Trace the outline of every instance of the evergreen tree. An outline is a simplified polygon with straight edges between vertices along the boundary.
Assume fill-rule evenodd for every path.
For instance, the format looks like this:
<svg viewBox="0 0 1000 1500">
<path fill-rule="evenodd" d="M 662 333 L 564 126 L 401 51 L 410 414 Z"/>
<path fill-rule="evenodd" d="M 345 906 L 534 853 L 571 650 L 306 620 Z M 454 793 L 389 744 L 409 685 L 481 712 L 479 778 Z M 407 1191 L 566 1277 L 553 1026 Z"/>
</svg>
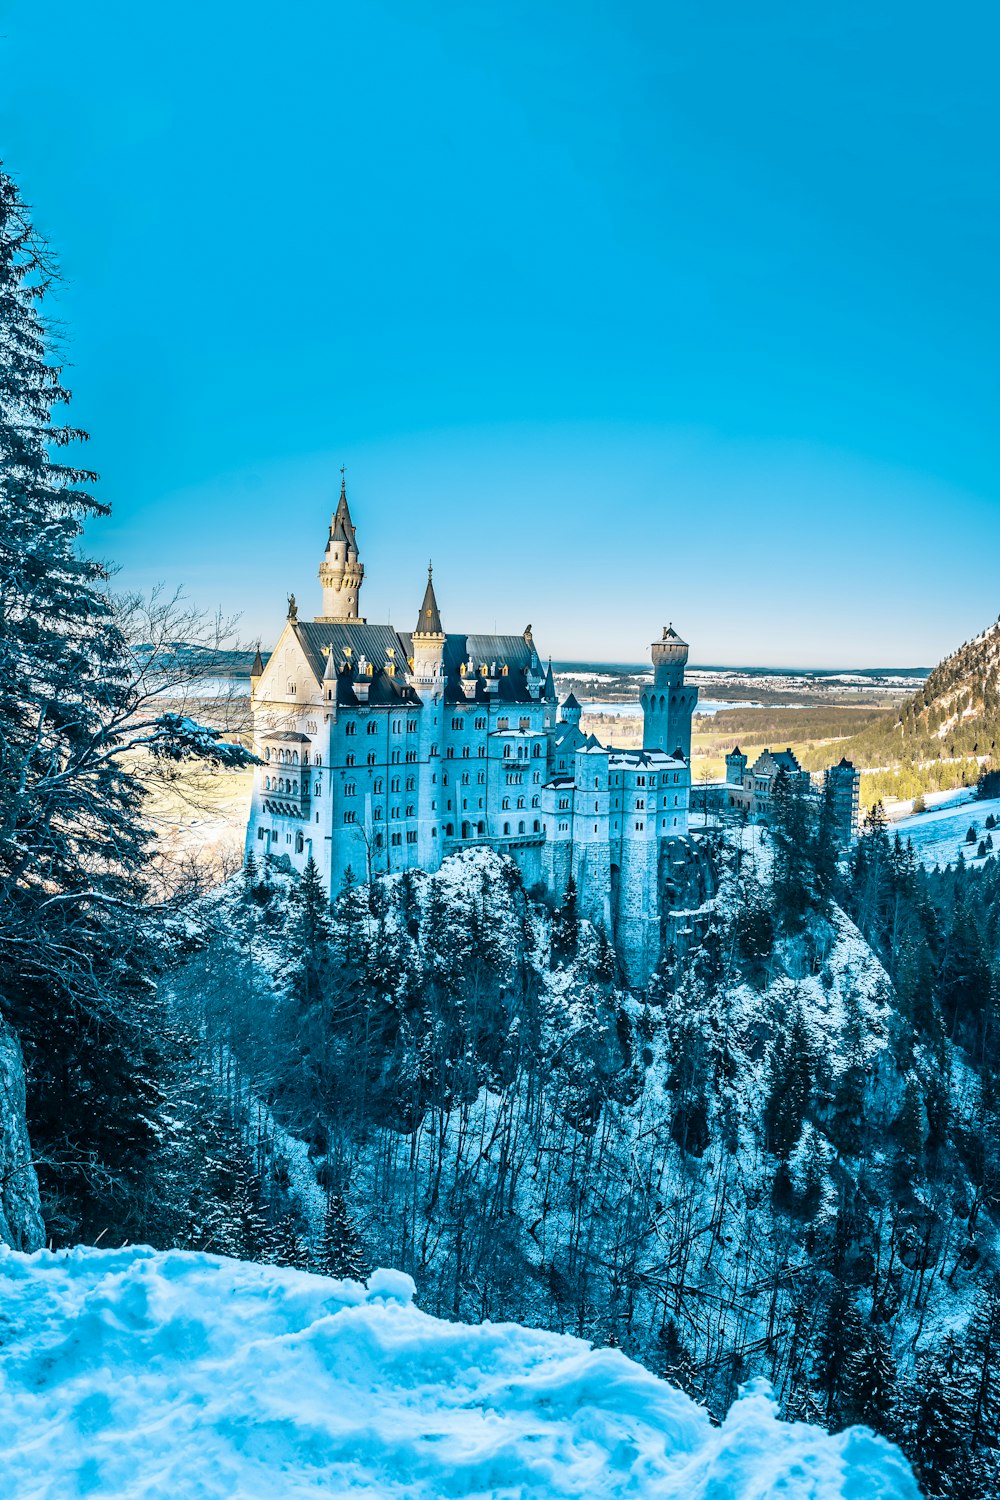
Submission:
<svg viewBox="0 0 1000 1500">
<path fill-rule="evenodd" d="M 811 1097 L 815 1068 L 812 1042 L 800 1005 L 793 1003 L 786 1028 L 780 1029 L 772 1048 L 770 1089 L 765 1109 L 765 1126 L 768 1149 L 781 1158 L 787 1158 L 799 1139 Z"/>
<path fill-rule="evenodd" d="M 229 765 L 253 759 L 177 713 L 147 712 L 141 672 L 124 637 L 103 566 L 84 555 L 78 545 L 85 521 L 108 513 L 94 493 L 95 474 L 63 456 L 87 435 L 54 419 L 53 412 L 69 400 L 44 312 L 57 279 L 56 267 L 10 177 L 0 166 L 0 963 L 0 1000 L 23 1045 L 29 1079 L 28 1114 L 51 1230 L 55 1237 L 119 1236 L 155 1147 L 159 1098 L 156 996 L 150 979 L 157 960 L 144 903 L 149 838 L 142 819 L 143 789 L 131 750 L 164 760 L 204 756 Z"/>
<path fill-rule="evenodd" d="M 366 1273 L 366 1264 L 362 1245 L 345 1200 L 340 1193 L 331 1193 L 328 1203 L 318 1257 L 319 1270 L 332 1277 L 364 1280 Z"/>
</svg>

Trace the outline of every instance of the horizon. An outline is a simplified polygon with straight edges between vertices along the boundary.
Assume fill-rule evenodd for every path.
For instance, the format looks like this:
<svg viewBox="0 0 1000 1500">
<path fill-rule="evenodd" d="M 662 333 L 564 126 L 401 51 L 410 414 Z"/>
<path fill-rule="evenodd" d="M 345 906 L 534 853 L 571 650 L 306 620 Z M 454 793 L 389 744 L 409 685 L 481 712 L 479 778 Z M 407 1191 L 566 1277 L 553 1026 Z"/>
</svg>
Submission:
<svg viewBox="0 0 1000 1500">
<path fill-rule="evenodd" d="M 786 4 L 752 17 L 730 0 L 709 17 L 643 3 L 627 14 L 559 3 L 544 12 L 491 0 L 460 10 L 434 0 L 416 16 L 396 0 L 277 19 L 261 3 L 175 6 L 170 23 L 114 0 L 94 14 L 59 0 L 44 11 L 13 0 L 0 44 L 6 83 L 0 114 L 5 155 L 67 275 L 53 306 L 68 335 L 73 420 L 93 433 L 87 454 L 112 519 L 88 527 L 87 546 L 117 563 L 126 589 L 181 585 L 202 608 L 242 616 L 241 632 L 272 640 L 288 591 L 312 614 L 316 573 L 343 463 L 367 575 L 362 610 L 372 618 L 416 614 L 427 557 L 434 556 L 446 620 L 529 620 L 558 657 L 630 657 L 671 617 L 702 657 L 770 662 L 794 648 L 804 664 L 938 661 L 997 616 L 996 586 L 983 560 L 1000 546 L 998 399 L 1000 188 L 994 170 L 1000 118 L 991 65 L 1000 13 L 973 5 L 966 26 L 944 28 L 898 4 L 810 15 Z"/>
</svg>

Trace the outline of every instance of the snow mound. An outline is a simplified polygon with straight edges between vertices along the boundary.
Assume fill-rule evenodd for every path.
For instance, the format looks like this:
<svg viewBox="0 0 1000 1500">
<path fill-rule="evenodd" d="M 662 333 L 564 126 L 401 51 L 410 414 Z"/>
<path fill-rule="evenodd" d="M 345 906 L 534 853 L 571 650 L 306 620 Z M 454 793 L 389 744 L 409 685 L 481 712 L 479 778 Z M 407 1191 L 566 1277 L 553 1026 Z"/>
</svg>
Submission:
<svg viewBox="0 0 1000 1500">
<path fill-rule="evenodd" d="M 506 1325 L 463 1326 L 431 1318 L 412 1305 L 413 1282 L 400 1272 L 377 1271 L 367 1285 L 192 1253 L 82 1250 L 0 1255 L 3 1357 L 0 1366 L 0 1493 L 28 1500 L 81 1496 L 136 1500 L 281 1500 L 311 1496 L 418 1500 L 637 1497 L 680 1500 L 918 1500 L 918 1490 L 900 1453 L 860 1427 L 834 1437 L 806 1425 L 781 1423 L 767 1383 L 753 1381 L 718 1429 L 699 1406 L 614 1350 L 595 1351 L 578 1339 Z"/>
</svg>

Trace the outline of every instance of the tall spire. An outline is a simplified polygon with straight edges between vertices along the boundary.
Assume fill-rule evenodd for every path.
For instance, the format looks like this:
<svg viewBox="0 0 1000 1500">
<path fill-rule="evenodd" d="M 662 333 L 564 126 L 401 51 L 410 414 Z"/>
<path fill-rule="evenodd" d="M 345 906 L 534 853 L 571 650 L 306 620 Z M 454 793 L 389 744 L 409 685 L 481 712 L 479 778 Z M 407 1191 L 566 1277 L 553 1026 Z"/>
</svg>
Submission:
<svg viewBox="0 0 1000 1500">
<path fill-rule="evenodd" d="M 433 565 L 429 562 L 427 582 L 424 596 L 414 633 L 416 635 L 436 635 L 440 636 L 444 634 L 433 584 Z"/>
<path fill-rule="evenodd" d="M 337 507 L 331 531 L 335 532 L 342 526 L 351 545 L 356 545 L 356 537 L 346 494 L 346 474 L 345 467 L 341 465 L 341 488 Z"/>
<path fill-rule="evenodd" d="M 546 675 L 544 680 L 543 691 L 543 696 L 546 701 L 553 702 L 557 701 L 553 675 L 551 657 L 549 657 Z"/>
<path fill-rule="evenodd" d="M 326 549 L 319 571 L 323 594 L 322 613 L 316 618 L 320 621 L 360 623 L 359 602 L 360 589 L 364 579 L 364 567 L 359 558 L 355 531 L 347 501 L 345 471 L 342 466 L 340 497 L 330 527 Z"/>
</svg>

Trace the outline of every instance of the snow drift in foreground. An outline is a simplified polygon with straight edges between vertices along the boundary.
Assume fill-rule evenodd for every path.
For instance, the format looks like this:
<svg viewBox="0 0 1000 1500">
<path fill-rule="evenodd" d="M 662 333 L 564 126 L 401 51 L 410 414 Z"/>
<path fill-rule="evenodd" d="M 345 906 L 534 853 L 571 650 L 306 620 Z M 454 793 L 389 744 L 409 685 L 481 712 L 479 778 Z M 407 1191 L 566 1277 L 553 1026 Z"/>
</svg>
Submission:
<svg viewBox="0 0 1000 1500">
<path fill-rule="evenodd" d="M 413 1282 L 400 1272 L 378 1271 L 364 1285 L 200 1254 L 137 1249 L 0 1256 L 0 1494 L 27 1499 L 77 1496 L 182 1500 L 357 1496 L 436 1500 L 448 1497 L 651 1497 L 679 1500 L 919 1500 L 906 1460 L 891 1445 L 858 1427 L 833 1438 L 816 1428 L 779 1422 L 766 1383 L 754 1382 L 717 1429 L 699 1406 L 614 1350 L 595 1351 L 577 1339 L 505 1325 L 464 1326 L 437 1320 L 412 1307 Z"/>
</svg>

